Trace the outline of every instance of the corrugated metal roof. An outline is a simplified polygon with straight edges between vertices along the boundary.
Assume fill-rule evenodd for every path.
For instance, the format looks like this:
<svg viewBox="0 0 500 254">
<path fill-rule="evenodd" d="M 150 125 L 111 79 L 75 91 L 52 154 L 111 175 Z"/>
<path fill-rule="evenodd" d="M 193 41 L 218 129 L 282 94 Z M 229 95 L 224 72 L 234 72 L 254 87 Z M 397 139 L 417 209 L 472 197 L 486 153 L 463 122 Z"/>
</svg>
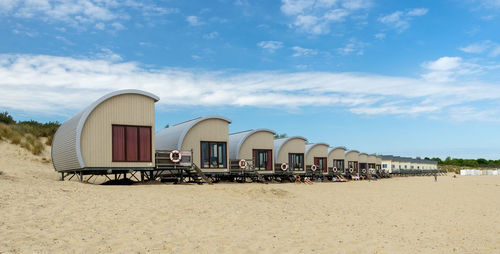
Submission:
<svg viewBox="0 0 500 254">
<path fill-rule="evenodd" d="M 180 150 L 185 136 L 189 131 L 194 126 L 203 121 L 211 119 L 219 119 L 231 123 L 230 119 L 220 116 L 207 116 L 203 117 L 200 117 L 180 123 L 179 123 L 168 128 L 163 129 L 156 133 L 155 138 L 155 148 L 158 150 Z"/>
<path fill-rule="evenodd" d="M 359 151 L 355 150 L 350 150 L 346 152 L 346 154 L 353 153 L 354 152 L 359 154 Z"/>
<path fill-rule="evenodd" d="M 61 125 L 55 134 L 53 139 L 51 156 L 54 167 L 56 171 L 60 171 L 73 170 L 85 168 L 85 164 L 81 154 L 81 135 L 85 122 L 94 109 L 107 100 L 116 96 L 127 94 L 134 94 L 143 95 L 152 98 L 155 102 L 159 100 L 159 97 L 151 93 L 139 90 L 131 89 L 126 89 L 112 92 L 105 95 L 97 100 Z"/>
<path fill-rule="evenodd" d="M 306 144 L 305 149 L 305 155 L 307 158 L 307 155 L 312 148 L 319 145 L 323 145 L 329 147 L 329 145 L 325 143 L 315 143 L 311 144 Z"/>
<path fill-rule="evenodd" d="M 275 136 L 275 132 L 271 130 L 262 128 L 263 129 L 248 130 L 229 134 L 229 159 L 234 160 L 238 159 L 240 149 L 245 140 L 249 137 L 255 133 L 262 132 L 267 132 L 271 133 Z"/>
<path fill-rule="evenodd" d="M 306 143 L 307 139 L 301 136 L 291 136 L 293 137 L 289 137 L 277 139 L 274 140 L 274 148 L 276 157 L 275 155 L 275 162 L 278 162 L 278 156 L 280 151 L 284 144 L 293 139 L 301 139 L 305 141 Z"/>
<path fill-rule="evenodd" d="M 335 150 L 340 149 L 346 151 L 347 149 L 348 148 L 341 146 L 337 146 L 339 147 L 330 147 L 328 150 L 328 154 L 329 154 Z"/>
</svg>

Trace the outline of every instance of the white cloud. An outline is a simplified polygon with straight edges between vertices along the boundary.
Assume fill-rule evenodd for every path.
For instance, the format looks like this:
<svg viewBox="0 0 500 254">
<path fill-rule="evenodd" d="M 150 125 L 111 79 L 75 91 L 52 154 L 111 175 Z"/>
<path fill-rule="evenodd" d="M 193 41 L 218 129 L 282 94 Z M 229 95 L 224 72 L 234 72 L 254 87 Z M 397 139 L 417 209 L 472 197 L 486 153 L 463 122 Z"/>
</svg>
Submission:
<svg viewBox="0 0 500 254">
<path fill-rule="evenodd" d="M 297 46 L 292 47 L 293 51 L 294 49 L 294 54 L 292 56 L 296 57 L 303 56 L 308 56 L 315 55 L 317 54 L 317 50 L 304 48 Z"/>
<path fill-rule="evenodd" d="M 163 8 L 150 4 L 145 4 L 141 1 L 129 0 L 118 2 L 114 0 L 33 0 L 25 1 L 3 0 L 0 3 L 0 12 L 13 17 L 27 19 L 38 19 L 48 23 L 61 22 L 77 27 L 91 24 L 95 28 L 102 30 L 105 22 L 116 22 L 116 20 L 123 20 L 129 18 L 126 12 L 130 9 L 141 11 L 144 16 L 154 16 L 163 15 L 176 12 L 176 9 Z"/>
<path fill-rule="evenodd" d="M 407 15 L 410 16 L 422 16 L 427 14 L 428 13 L 428 9 L 424 8 L 417 8 L 413 9 L 407 12 Z"/>
<path fill-rule="evenodd" d="M 500 0 L 471 0 L 474 2 L 478 3 L 481 7 L 486 8 L 500 8 Z"/>
<path fill-rule="evenodd" d="M 400 32 L 402 32 L 410 27 L 410 21 L 411 21 L 413 17 L 422 16 L 428 13 L 428 9 L 422 8 L 417 8 L 406 11 L 396 11 L 390 14 L 383 16 L 379 17 L 378 21 L 382 23 L 392 27 L 396 29 Z"/>
<path fill-rule="evenodd" d="M 352 14 L 363 9 L 368 9 L 371 5 L 371 0 L 282 0 L 281 10 L 284 14 L 293 18 L 293 21 L 290 26 L 306 33 L 315 34 L 325 34 L 329 33 L 331 24 L 337 22 L 337 23 L 342 22 Z"/>
<path fill-rule="evenodd" d="M 117 29 L 117 31 L 126 29 L 127 28 L 120 23 L 118 22 L 114 22 L 111 24 L 111 28 L 112 26 L 116 31 Z"/>
<path fill-rule="evenodd" d="M 366 45 L 365 43 L 357 41 L 358 40 L 352 39 L 348 42 L 348 43 L 344 45 L 345 46 L 336 50 L 342 55 L 351 55 L 349 54 L 363 55 L 364 53 L 364 48 Z"/>
<path fill-rule="evenodd" d="M 195 16 L 188 16 L 187 15 L 186 20 L 189 24 L 189 25 L 194 26 L 199 26 L 203 24 L 203 23 L 200 19 L 199 17 Z"/>
<path fill-rule="evenodd" d="M 100 22 L 96 24 L 95 27 L 100 30 L 104 30 L 105 28 L 105 24 L 101 22 Z"/>
<path fill-rule="evenodd" d="M 427 80 L 437 82 L 450 82 L 455 80 L 460 77 L 473 75 L 477 74 L 481 74 L 486 69 L 495 69 L 499 67 L 493 66 L 483 66 L 476 63 L 469 62 L 465 61 L 460 57 L 442 57 L 434 61 L 431 61 L 423 63 L 422 66 L 429 71 L 421 76 Z"/>
<path fill-rule="evenodd" d="M 218 37 L 219 35 L 219 33 L 215 31 L 204 35 L 203 37 L 206 39 L 214 39 Z"/>
<path fill-rule="evenodd" d="M 495 57 L 499 56 L 500 54 L 500 45 L 498 45 L 494 47 L 490 53 L 490 56 Z"/>
<path fill-rule="evenodd" d="M 386 34 L 384 33 L 377 33 L 376 35 L 375 33 L 375 38 L 380 39 L 384 39 L 386 36 Z"/>
<path fill-rule="evenodd" d="M 427 62 L 423 65 L 428 69 L 434 71 L 447 71 L 451 70 L 456 69 L 462 64 L 462 58 L 458 57 L 442 57 L 435 61 Z"/>
<path fill-rule="evenodd" d="M 482 110 L 474 104 L 494 103 L 500 99 L 500 89 L 499 85 L 477 82 L 465 82 L 443 83 L 414 78 L 395 77 L 356 73 L 306 72 L 291 73 L 287 72 L 251 72 L 247 73 L 194 71 L 175 68 L 157 69 L 146 69 L 133 62 L 114 61 L 107 58 L 76 58 L 39 55 L 0 55 L 0 104 L 6 109 L 12 109 L 49 115 L 70 115 L 81 109 L 97 98 L 108 92 L 121 89 L 132 88 L 144 90 L 157 94 L 161 99 L 158 103 L 161 107 L 206 106 L 236 106 L 292 108 L 310 106 L 329 107 L 347 110 L 356 114 L 379 115 L 417 115 L 450 117 L 453 110 L 462 107 L 469 107 L 471 112 Z M 458 69 L 456 62 L 465 62 L 449 59 L 436 64 L 430 63 L 430 68 L 441 70 L 453 70 Z M 116 58 L 112 52 L 107 52 L 109 58 Z"/>
<path fill-rule="evenodd" d="M 258 46 L 271 52 L 275 52 L 278 48 L 279 49 L 283 47 L 283 42 L 277 41 L 262 41 L 257 44 Z"/>
<path fill-rule="evenodd" d="M 471 44 L 465 47 L 458 48 L 462 51 L 468 53 L 476 54 L 487 53 L 489 57 L 496 57 L 500 55 L 500 44 L 490 41 L 486 40 L 488 41 L 483 41 L 476 43 Z"/>
</svg>

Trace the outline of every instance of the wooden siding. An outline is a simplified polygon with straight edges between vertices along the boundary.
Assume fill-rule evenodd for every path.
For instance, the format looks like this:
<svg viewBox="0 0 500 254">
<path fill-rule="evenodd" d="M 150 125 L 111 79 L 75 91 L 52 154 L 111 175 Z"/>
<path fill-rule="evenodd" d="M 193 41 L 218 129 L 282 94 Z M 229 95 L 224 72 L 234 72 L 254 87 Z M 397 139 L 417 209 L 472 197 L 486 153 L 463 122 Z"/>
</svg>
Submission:
<svg viewBox="0 0 500 254">
<path fill-rule="evenodd" d="M 310 149 L 306 156 L 305 160 L 305 164 L 308 165 L 313 165 L 314 163 L 314 157 L 323 157 L 327 158 L 328 156 L 328 147 L 327 145 L 319 144 Z"/>
<path fill-rule="evenodd" d="M 273 154 L 270 158 L 271 160 L 270 162 L 272 166 L 272 171 L 274 171 L 274 136 L 272 133 L 265 131 L 259 131 L 261 132 L 256 132 L 249 136 L 243 143 L 240 148 L 239 154 L 238 155 L 238 159 L 253 159 L 253 149 L 266 150 L 271 150 Z"/>
<path fill-rule="evenodd" d="M 229 125 L 227 121 L 219 119 L 208 119 L 200 122 L 191 128 L 185 136 L 181 146 L 181 150 L 192 150 L 193 154 L 192 158 L 194 164 L 201 168 L 201 141 L 226 142 L 226 165 L 229 166 L 229 164 L 228 125 Z M 227 169 L 201 169 L 202 171 L 207 172 L 226 172 L 229 170 Z"/>
<path fill-rule="evenodd" d="M 328 167 L 333 167 L 333 161 L 336 160 L 343 160 L 345 161 L 345 149 L 337 148 L 339 149 L 334 149 L 328 156 L 327 163 Z M 346 165 L 346 162 L 344 162 L 345 163 Z"/>
<path fill-rule="evenodd" d="M 304 140 L 299 138 L 295 138 L 290 140 L 283 145 L 280 150 L 278 155 L 274 155 L 278 157 L 278 163 L 289 163 L 289 153 L 300 153 L 305 154 L 305 142 Z M 302 171 L 293 171 L 296 172 L 304 172 Z"/>
<path fill-rule="evenodd" d="M 355 152 L 349 152 L 351 153 L 346 153 L 345 156 L 345 164 L 347 168 L 347 162 L 350 161 L 354 161 L 358 162 L 359 160 L 359 153 Z"/>
<path fill-rule="evenodd" d="M 103 102 L 89 115 L 82 131 L 81 142 L 81 146 L 82 156 L 86 167 L 154 167 L 154 154 L 151 162 L 112 162 L 112 124 L 121 125 L 148 126 L 154 131 L 154 124 L 155 116 L 153 99 L 142 95 L 134 94 L 125 94 L 113 97 Z M 154 139 L 150 144 L 152 152 L 154 148 Z"/>
</svg>

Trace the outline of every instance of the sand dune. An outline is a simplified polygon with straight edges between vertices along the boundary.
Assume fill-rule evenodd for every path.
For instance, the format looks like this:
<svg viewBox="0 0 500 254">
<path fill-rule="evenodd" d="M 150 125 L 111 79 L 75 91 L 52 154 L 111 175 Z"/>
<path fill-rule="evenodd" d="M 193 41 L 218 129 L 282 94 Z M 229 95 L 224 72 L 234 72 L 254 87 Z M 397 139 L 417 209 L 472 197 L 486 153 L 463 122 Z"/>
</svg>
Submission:
<svg viewBox="0 0 500 254">
<path fill-rule="evenodd" d="M 500 177 L 491 176 L 465 177 L 440 177 L 436 184 L 431 177 L 395 178 L 373 182 L 319 183 L 313 185 L 281 184 L 254 184 L 174 185 L 104 186 L 68 181 L 60 182 L 51 165 L 15 146 L 0 142 L 0 209 L 0 253 L 233 253 L 500 253 Z M 48 151 L 43 155 L 48 158 Z"/>
</svg>

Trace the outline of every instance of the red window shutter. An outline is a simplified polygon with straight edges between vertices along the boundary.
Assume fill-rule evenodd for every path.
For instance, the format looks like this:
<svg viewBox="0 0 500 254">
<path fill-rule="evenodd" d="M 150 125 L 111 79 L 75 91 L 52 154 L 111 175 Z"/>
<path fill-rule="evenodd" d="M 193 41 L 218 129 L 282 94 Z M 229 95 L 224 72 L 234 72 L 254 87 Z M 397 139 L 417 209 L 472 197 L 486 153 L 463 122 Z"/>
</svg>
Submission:
<svg viewBox="0 0 500 254">
<path fill-rule="evenodd" d="M 324 173 L 328 172 L 327 163 L 327 158 L 323 158 L 322 161 L 323 168 L 323 172 L 326 172 Z"/>
<path fill-rule="evenodd" d="M 268 150 L 270 151 L 267 151 L 267 155 L 268 161 L 267 160 L 266 170 L 272 170 L 272 165 L 273 161 L 272 156 L 272 150 Z"/>
<path fill-rule="evenodd" d="M 134 127 L 128 126 L 126 128 L 126 160 L 129 161 L 138 161 L 138 127 Z"/>
<path fill-rule="evenodd" d="M 149 127 L 139 127 L 139 159 L 140 161 L 149 162 L 151 161 L 151 128 Z"/>
<path fill-rule="evenodd" d="M 125 161 L 125 127 L 123 126 L 112 126 L 112 161 Z"/>
</svg>

